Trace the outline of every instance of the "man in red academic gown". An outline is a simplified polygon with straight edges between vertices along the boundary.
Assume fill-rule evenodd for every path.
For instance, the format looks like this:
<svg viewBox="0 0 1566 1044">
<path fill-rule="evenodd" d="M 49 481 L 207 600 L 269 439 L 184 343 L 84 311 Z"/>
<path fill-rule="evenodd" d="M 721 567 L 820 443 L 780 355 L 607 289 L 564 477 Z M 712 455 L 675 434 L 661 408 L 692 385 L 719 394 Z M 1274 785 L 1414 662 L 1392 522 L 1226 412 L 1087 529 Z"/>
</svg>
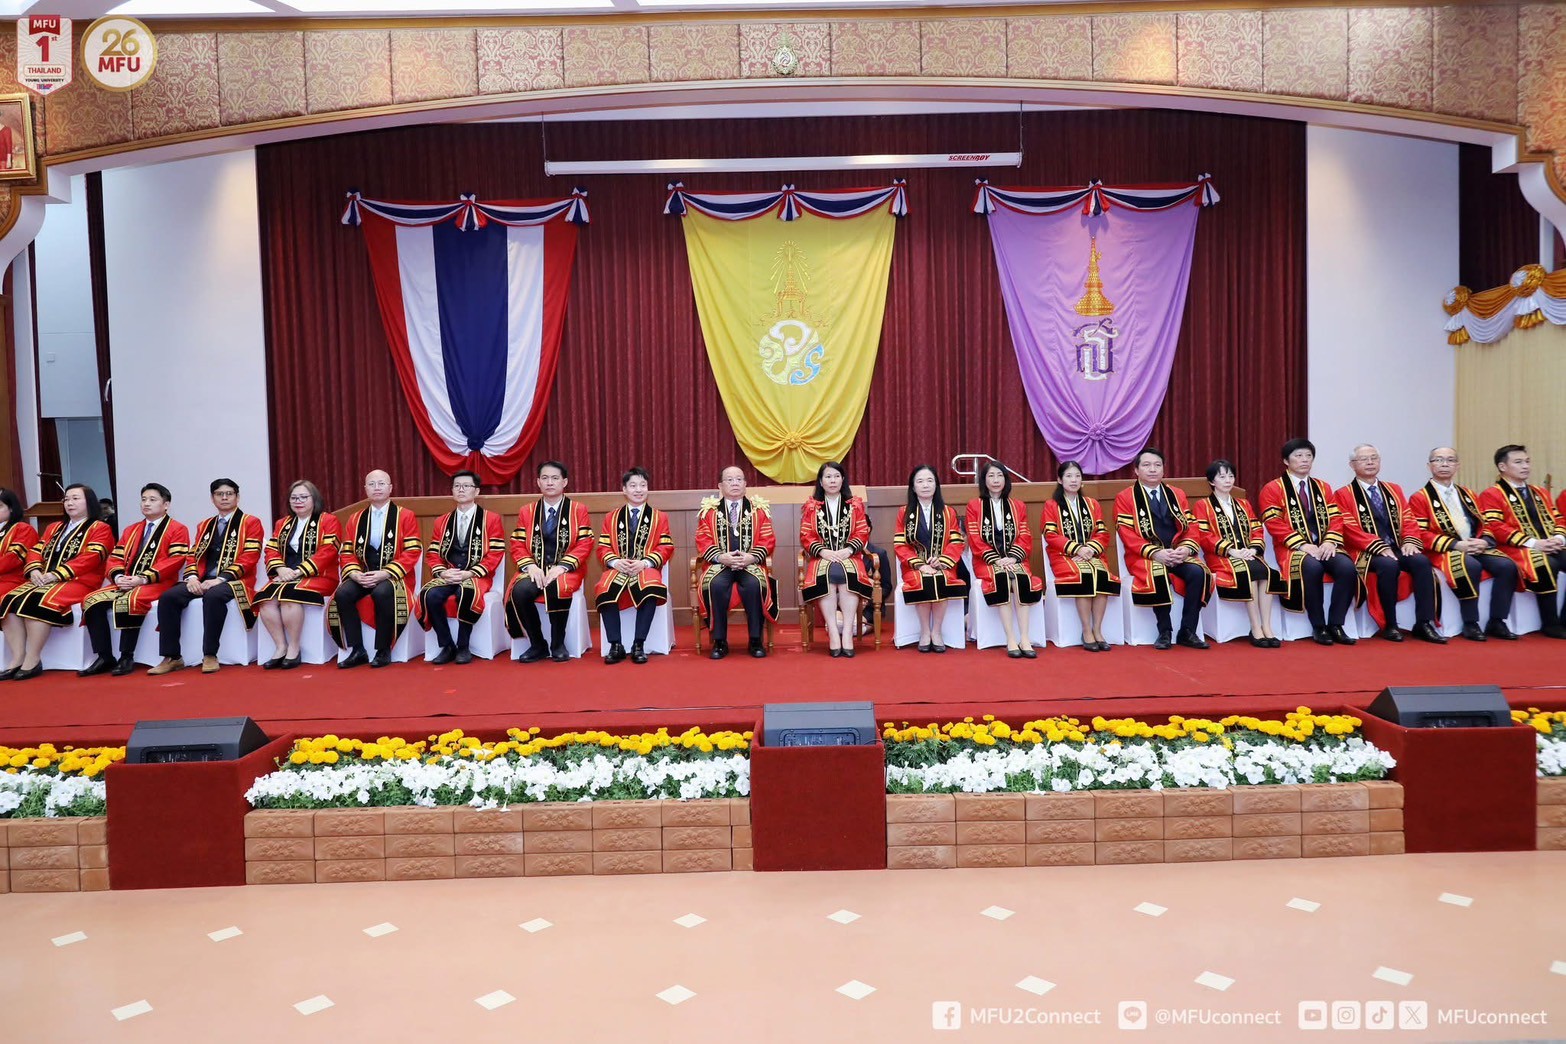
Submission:
<svg viewBox="0 0 1566 1044">
<path fill-rule="evenodd" d="M 472 628 L 481 618 L 496 573 L 500 568 L 506 547 L 501 516 L 476 504 L 480 488 L 479 475 L 470 471 L 461 471 L 452 476 L 455 510 L 437 518 L 425 558 L 426 580 L 414 609 L 421 625 L 434 632 L 442 650 L 429 662 L 437 665 L 472 662 L 469 644 Z M 452 604 L 459 624 L 457 636 L 453 640 L 449 615 Z"/>
<path fill-rule="evenodd" d="M 549 460 L 539 467 L 537 478 L 541 499 L 522 507 L 510 540 L 510 555 L 518 573 L 507 598 L 507 628 L 513 640 L 528 636 L 531 645 L 517 658 L 520 663 L 532 663 L 547 658 L 559 663 L 571 659 L 564 643 L 572 598 L 584 582 L 586 566 L 596 541 L 587 506 L 564 496 L 569 480 L 566 464 Z M 546 642 L 537 603 L 542 599 L 550 616 L 551 638 Z"/>
<path fill-rule="evenodd" d="M 1562 626 L 1557 605 L 1557 594 L 1562 574 L 1566 572 L 1566 527 L 1542 487 L 1530 485 L 1531 459 L 1525 446 L 1511 444 L 1496 450 L 1495 461 L 1499 474 L 1497 482 L 1480 494 L 1479 503 L 1485 522 L 1499 542 L 1499 546 L 1517 566 L 1523 587 L 1536 595 L 1541 622 L 1540 633 L 1551 638 L 1566 639 L 1566 626 Z"/>
<path fill-rule="evenodd" d="M 764 503 L 746 496 L 746 482 L 743 470 L 735 466 L 725 468 L 720 477 L 720 496 L 704 499 L 696 521 L 696 555 L 706 566 L 699 583 L 697 609 L 709 627 L 713 643 L 710 659 L 722 659 L 728 655 L 727 633 L 729 608 L 737 601 L 746 612 L 750 655 L 759 659 L 767 655 L 763 639 L 764 619 L 777 620 L 776 582 L 765 564 L 776 548 L 776 538 L 769 510 Z"/>
<path fill-rule="evenodd" d="M 1213 577 L 1204 564 L 1196 525 L 1183 492 L 1164 484 L 1165 465 L 1162 451 L 1148 446 L 1134 460 L 1138 481 L 1117 495 L 1114 506 L 1119 537 L 1124 548 L 1123 570 L 1131 576 L 1133 604 L 1153 608 L 1157 621 L 1156 649 L 1169 649 L 1175 643 L 1191 649 L 1208 649 L 1209 645 L 1198 633 L 1200 613 L 1213 592 Z M 1181 626 L 1171 642 L 1172 621 L 1171 616 L 1172 592 L 1183 595 Z"/>
<path fill-rule="evenodd" d="M 328 623 L 337 646 L 350 652 L 337 666 L 349 669 L 368 663 L 377 668 L 391 664 L 390 650 L 407 623 L 411 613 L 416 568 L 423 548 L 415 513 L 391 501 L 392 483 L 386 471 L 374 470 L 366 475 L 365 491 L 370 504 L 353 515 L 341 536 L 340 567 L 342 579 L 328 608 Z M 375 626 L 375 656 L 371 659 L 364 648 L 362 625 L 367 622 Z"/>
<path fill-rule="evenodd" d="M 1315 445 L 1306 438 L 1294 438 L 1284 444 L 1281 453 L 1286 470 L 1284 477 L 1267 482 L 1258 497 L 1258 508 L 1272 541 L 1280 572 L 1288 586 L 1280 600 L 1286 609 L 1306 612 L 1313 629 L 1313 640 L 1320 645 L 1353 645 L 1357 640 L 1349 636 L 1343 626 L 1358 589 L 1358 576 L 1351 559 L 1341 552 L 1344 541 L 1341 511 L 1331 486 L 1311 474 L 1315 455 Z M 1333 583 L 1330 605 L 1324 608 L 1326 581 Z"/>
<path fill-rule="evenodd" d="M 1427 464 L 1432 479 L 1409 497 L 1409 507 L 1418 522 L 1427 555 L 1459 601 L 1463 623 L 1462 634 L 1465 639 L 1481 642 L 1493 637 L 1504 640 L 1517 640 L 1507 623 L 1516 590 L 1518 574 L 1515 564 L 1497 546 L 1497 539 L 1488 532 L 1475 493 L 1454 481 L 1460 462 L 1457 452 L 1449 446 L 1432 449 Z M 1479 624 L 1479 597 L 1482 579 L 1487 575 L 1492 578 L 1489 621 L 1483 630 Z"/>
<path fill-rule="evenodd" d="M 1394 642 L 1403 640 L 1396 618 L 1397 602 L 1411 590 L 1415 600 L 1415 622 L 1412 632 L 1417 639 L 1436 644 L 1447 643 L 1436 628 L 1435 577 L 1420 536 L 1419 526 L 1399 485 L 1378 479 L 1382 459 L 1375 445 L 1362 444 L 1354 448 L 1350 461 L 1356 479 L 1336 492 L 1347 548 L 1355 560 L 1360 582 L 1365 585 L 1371 614 L 1381 628 L 1380 637 Z"/>
<path fill-rule="evenodd" d="M 105 574 L 107 586 L 84 599 L 83 623 L 87 627 L 95 654 L 94 661 L 78 673 L 82 678 L 112 671 L 113 676 L 129 675 L 134 669 L 134 652 L 144 620 L 154 603 L 177 582 L 189 552 L 188 527 L 168 516 L 172 493 L 159 483 L 149 483 L 142 488 L 140 505 L 144 519 L 128 526 L 109 558 Z M 121 632 L 119 659 L 113 656 L 111 624 Z"/>
</svg>

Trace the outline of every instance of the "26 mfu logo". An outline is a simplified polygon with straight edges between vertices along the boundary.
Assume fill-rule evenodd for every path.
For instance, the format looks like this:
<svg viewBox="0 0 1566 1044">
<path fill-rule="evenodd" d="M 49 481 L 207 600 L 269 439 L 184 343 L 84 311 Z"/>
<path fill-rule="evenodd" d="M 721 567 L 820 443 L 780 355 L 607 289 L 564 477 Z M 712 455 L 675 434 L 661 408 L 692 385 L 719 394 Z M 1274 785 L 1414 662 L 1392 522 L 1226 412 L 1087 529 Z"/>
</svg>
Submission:
<svg viewBox="0 0 1566 1044">
<path fill-rule="evenodd" d="M 157 52 L 155 38 L 145 25 L 136 19 L 120 16 L 108 16 L 95 21 L 84 34 L 82 42 L 82 64 L 89 77 L 100 86 L 111 91 L 130 91 L 142 85 L 151 76 L 156 64 Z"/>
</svg>

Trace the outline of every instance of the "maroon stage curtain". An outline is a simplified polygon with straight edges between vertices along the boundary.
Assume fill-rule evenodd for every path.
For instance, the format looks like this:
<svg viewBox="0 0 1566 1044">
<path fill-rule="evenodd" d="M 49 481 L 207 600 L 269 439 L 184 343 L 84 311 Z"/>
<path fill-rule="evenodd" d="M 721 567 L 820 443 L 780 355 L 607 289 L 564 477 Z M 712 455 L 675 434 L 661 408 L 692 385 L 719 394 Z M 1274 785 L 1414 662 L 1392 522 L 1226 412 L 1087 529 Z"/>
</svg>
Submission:
<svg viewBox="0 0 1566 1044">
<path fill-rule="evenodd" d="M 1053 479 L 1055 463 L 1028 410 L 1009 336 L 985 220 L 971 213 L 974 181 L 1041 186 L 1183 180 L 1211 172 L 1224 201 L 1204 213 L 1198 230 L 1189 301 L 1168 397 L 1152 436 L 1176 474 L 1198 474 L 1218 455 L 1237 462 L 1243 482 L 1256 487 L 1278 467 L 1277 447 L 1302 430 L 1306 414 L 1304 175 L 1303 124 L 1159 110 L 875 117 L 549 124 L 548 157 L 563 160 L 664 157 L 990 151 L 1014 148 L 1021 130 L 1026 158 L 1022 168 L 702 175 L 685 181 L 702 192 L 770 189 L 787 182 L 820 189 L 878 184 L 906 175 L 911 213 L 898 227 L 881 349 L 863 423 L 846 462 L 853 482 L 901 485 L 916 462 L 934 462 L 948 481 L 954 453 L 993 453 L 1031 479 Z M 588 190 L 592 221 L 580 240 L 554 397 L 534 457 L 511 489 L 531 491 L 536 463 L 556 456 L 570 463 L 573 488 L 612 490 L 625 466 L 643 464 L 661 488 L 708 488 L 728 463 L 746 464 L 733 436 L 702 346 L 679 220 L 661 215 L 667 177 L 636 175 L 561 180 L 545 178 L 539 125 L 506 123 L 380 131 L 261 147 L 257 150 L 275 498 L 296 478 L 314 479 L 333 504 L 359 498 L 362 475 L 373 466 L 388 469 L 401 495 L 436 495 L 450 487 L 412 428 L 382 332 L 361 233 L 337 224 L 347 189 L 384 199 L 448 200 L 465 191 L 490 199 L 548 196 L 580 185 Z"/>
<path fill-rule="evenodd" d="M 1459 148 L 1459 283 L 1476 292 L 1506 285 L 1514 272 L 1524 264 L 1539 262 L 1539 214 L 1522 194 L 1516 174 L 1491 172 L 1491 149 L 1487 146 L 1463 144 Z"/>
</svg>

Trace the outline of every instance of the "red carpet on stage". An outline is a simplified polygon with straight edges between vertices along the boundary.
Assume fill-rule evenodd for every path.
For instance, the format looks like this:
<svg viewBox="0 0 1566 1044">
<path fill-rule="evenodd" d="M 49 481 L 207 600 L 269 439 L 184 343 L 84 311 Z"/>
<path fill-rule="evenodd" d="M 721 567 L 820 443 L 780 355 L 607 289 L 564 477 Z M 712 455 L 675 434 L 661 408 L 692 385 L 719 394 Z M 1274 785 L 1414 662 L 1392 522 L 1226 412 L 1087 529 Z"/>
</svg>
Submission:
<svg viewBox="0 0 1566 1044">
<path fill-rule="evenodd" d="M 1036 661 L 1006 659 L 1003 649 L 952 651 L 940 657 L 904 650 L 863 648 L 853 660 L 829 658 L 823 646 L 801 653 L 796 629 L 780 627 L 773 656 L 755 661 L 740 651 L 719 663 L 694 655 L 687 631 L 675 653 L 640 667 L 627 662 L 608 668 L 596 655 L 566 664 L 476 661 L 468 666 L 431 667 L 423 662 L 341 671 L 330 665 L 280 672 L 230 666 L 209 677 L 192 668 L 161 678 L 81 678 L 58 671 L 24 683 L 0 683 L 0 742 L 123 742 L 137 720 L 225 716 L 250 716 L 273 734 L 419 735 L 460 726 L 474 735 L 513 726 L 623 728 L 754 723 L 763 703 L 868 698 L 881 719 L 926 721 L 986 713 L 1017 721 L 1069 708 L 1071 713 L 1115 716 L 1202 712 L 1289 710 L 1297 705 L 1365 707 L 1385 685 L 1500 685 L 1514 706 L 1566 695 L 1566 644 L 1534 636 L 1514 643 L 1456 641 L 1444 647 L 1368 640 L 1348 649 L 1295 641 L 1278 650 L 1259 650 L 1241 641 L 1203 651 L 1118 647 L 1106 654 L 1046 647 Z"/>
</svg>

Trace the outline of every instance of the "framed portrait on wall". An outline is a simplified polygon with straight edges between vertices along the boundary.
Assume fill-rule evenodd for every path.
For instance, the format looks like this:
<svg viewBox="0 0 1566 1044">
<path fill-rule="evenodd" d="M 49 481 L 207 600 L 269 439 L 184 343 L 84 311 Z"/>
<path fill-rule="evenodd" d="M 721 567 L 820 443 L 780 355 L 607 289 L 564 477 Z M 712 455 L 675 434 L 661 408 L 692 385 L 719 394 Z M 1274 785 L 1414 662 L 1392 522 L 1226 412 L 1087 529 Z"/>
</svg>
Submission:
<svg viewBox="0 0 1566 1044">
<path fill-rule="evenodd" d="M 0 181 L 36 179 L 37 174 L 37 160 L 33 132 L 31 97 L 25 93 L 0 94 Z"/>
</svg>

